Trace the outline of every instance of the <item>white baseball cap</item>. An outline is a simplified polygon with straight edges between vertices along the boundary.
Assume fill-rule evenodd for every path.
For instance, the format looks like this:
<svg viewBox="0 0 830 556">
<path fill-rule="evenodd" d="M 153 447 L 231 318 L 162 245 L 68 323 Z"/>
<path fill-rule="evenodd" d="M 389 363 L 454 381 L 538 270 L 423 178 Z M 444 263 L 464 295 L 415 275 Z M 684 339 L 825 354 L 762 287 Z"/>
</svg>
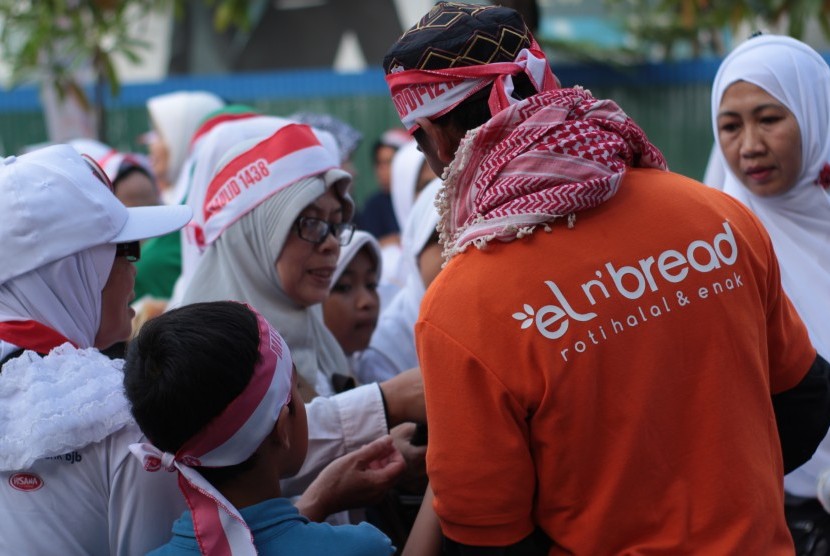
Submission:
<svg viewBox="0 0 830 556">
<path fill-rule="evenodd" d="M 68 145 L 53 145 L 17 157 L 11 156 L 0 161 L 0 244 L 2 248 L 2 262 L 0 266 L 0 283 L 62 258 L 94 246 L 109 243 L 125 243 L 167 234 L 181 228 L 191 219 L 192 211 L 188 206 L 125 207 L 102 179 L 103 173 Z"/>
</svg>

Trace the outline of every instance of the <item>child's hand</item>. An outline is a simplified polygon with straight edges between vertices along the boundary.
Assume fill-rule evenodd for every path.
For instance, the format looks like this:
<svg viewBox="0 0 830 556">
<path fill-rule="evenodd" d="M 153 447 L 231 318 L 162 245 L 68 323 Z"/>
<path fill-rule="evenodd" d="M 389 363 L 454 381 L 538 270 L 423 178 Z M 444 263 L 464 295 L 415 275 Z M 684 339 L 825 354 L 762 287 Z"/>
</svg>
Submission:
<svg viewBox="0 0 830 556">
<path fill-rule="evenodd" d="M 362 460 L 367 463 L 367 468 L 376 471 L 386 470 L 388 472 L 397 473 L 399 464 L 403 462 L 405 470 L 406 463 L 404 457 L 395 445 L 391 436 L 385 436 L 361 448 L 358 452 L 365 450 Z M 367 459 L 372 457 L 375 459 Z"/>
<path fill-rule="evenodd" d="M 406 464 L 401 454 L 395 447 L 390 436 L 385 436 L 351 453 L 336 459 L 324 469 L 306 490 L 296 504 L 301 514 L 315 521 L 322 521 L 326 516 L 343 510 L 368 506 L 378 502 L 406 469 Z"/>
</svg>

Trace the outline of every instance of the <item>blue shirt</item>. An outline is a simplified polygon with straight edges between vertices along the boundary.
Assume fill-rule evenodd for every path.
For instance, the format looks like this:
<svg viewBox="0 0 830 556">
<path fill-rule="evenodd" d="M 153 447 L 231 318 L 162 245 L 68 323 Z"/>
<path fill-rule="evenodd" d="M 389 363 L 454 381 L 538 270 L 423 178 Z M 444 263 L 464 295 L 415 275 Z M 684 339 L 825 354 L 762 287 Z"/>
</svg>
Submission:
<svg viewBox="0 0 830 556">
<path fill-rule="evenodd" d="M 390 193 L 378 192 L 365 201 L 362 210 L 355 216 L 355 221 L 359 228 L 372 234 L 377 238 L 381 238 L 389 234 L 401 232 L 395 216 L 391 197 Z"/>
<path fill-rule="evenodd" d="M 335 554 L 346 556 L 392 555 L 395 551 L 389 538 L 373 526 L 365 522 L 358 525 L 347 525 L 333 526 L 329 524 L 312 522 L 302 516 L 288 499 L 277 498 L 238 510 L 252 532 L 259 556 Z M 173 525 L 173 537 L 168 543 L 149 553 L 150 556 L 198 555 L 200 551 L 195 535 L 190 511 L 185 511 Z"/>
</svg>

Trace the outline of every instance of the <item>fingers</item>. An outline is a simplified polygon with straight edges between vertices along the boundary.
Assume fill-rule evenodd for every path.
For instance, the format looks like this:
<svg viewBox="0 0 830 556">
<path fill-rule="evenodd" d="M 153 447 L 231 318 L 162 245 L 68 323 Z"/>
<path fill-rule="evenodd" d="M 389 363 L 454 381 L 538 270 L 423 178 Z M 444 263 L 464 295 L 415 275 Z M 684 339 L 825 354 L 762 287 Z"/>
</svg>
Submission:
<svg viewBox="0 0 830 556">
<path fill-rule="evenodd" d="M 381 461 L 377 461 L 375 465 L 370 468 L 366 471 L 374 476 L 374 480 L 388 488 L 403 474 L 406 469 L 406 463 L 402 455 L 395 448 L 392 453 Z"/>
<path fill-rule="evenodd" d="M 366 462 L 382 458 L 395 450 L 392 437 L 388 435 L 385 435 L 363 446 L 353 453 L 362 461 L 366 461 Z"/>
<path fill-rule="evenodd" d="M 404 440 L 408 442 L 414 433 L 416 429 L 416 424 L 412 422 L 406 422 L 394 427 L 390 431 L 390 436 L 395 440 Z"/>
<path fill-rule="evenodd" d="M 384 436 L 330 463 L 318 476 L 305 492 L 298 505 L 304 515 L 312 519 L 345 509 L 360 507 L 375 503 L 382 497 L 404 471 L 406 467 L 403 457 L 394 446 L 391 436 Z"/>
</svg>

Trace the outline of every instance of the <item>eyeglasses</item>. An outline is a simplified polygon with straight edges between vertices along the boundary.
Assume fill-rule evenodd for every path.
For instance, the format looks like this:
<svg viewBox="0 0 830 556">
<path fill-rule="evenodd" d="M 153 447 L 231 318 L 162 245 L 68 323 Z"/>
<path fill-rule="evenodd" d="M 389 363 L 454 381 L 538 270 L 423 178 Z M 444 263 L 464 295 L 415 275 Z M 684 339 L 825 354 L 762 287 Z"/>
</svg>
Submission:
<svg viewBox="0 0 830 556">
<path fill-rule="evenodd" d="M 342 247 L 350 243 L 355 229 L 355 224 L 351 222 L 345 222 L 331 223 L 321 219 L 310 217 L 301 216 L 296 220 L 295 227 L 300 238 L 316 245 L 322 244 L 331 233 Z"/>
<path fill-rule="evenodd" d="M 116 257 L 125 257 L 130 262 L 137 262 L 140 258 L 141 250 L 139 241 L 134 241 L 132 242 L 116 244 Z"/>
</svg>

